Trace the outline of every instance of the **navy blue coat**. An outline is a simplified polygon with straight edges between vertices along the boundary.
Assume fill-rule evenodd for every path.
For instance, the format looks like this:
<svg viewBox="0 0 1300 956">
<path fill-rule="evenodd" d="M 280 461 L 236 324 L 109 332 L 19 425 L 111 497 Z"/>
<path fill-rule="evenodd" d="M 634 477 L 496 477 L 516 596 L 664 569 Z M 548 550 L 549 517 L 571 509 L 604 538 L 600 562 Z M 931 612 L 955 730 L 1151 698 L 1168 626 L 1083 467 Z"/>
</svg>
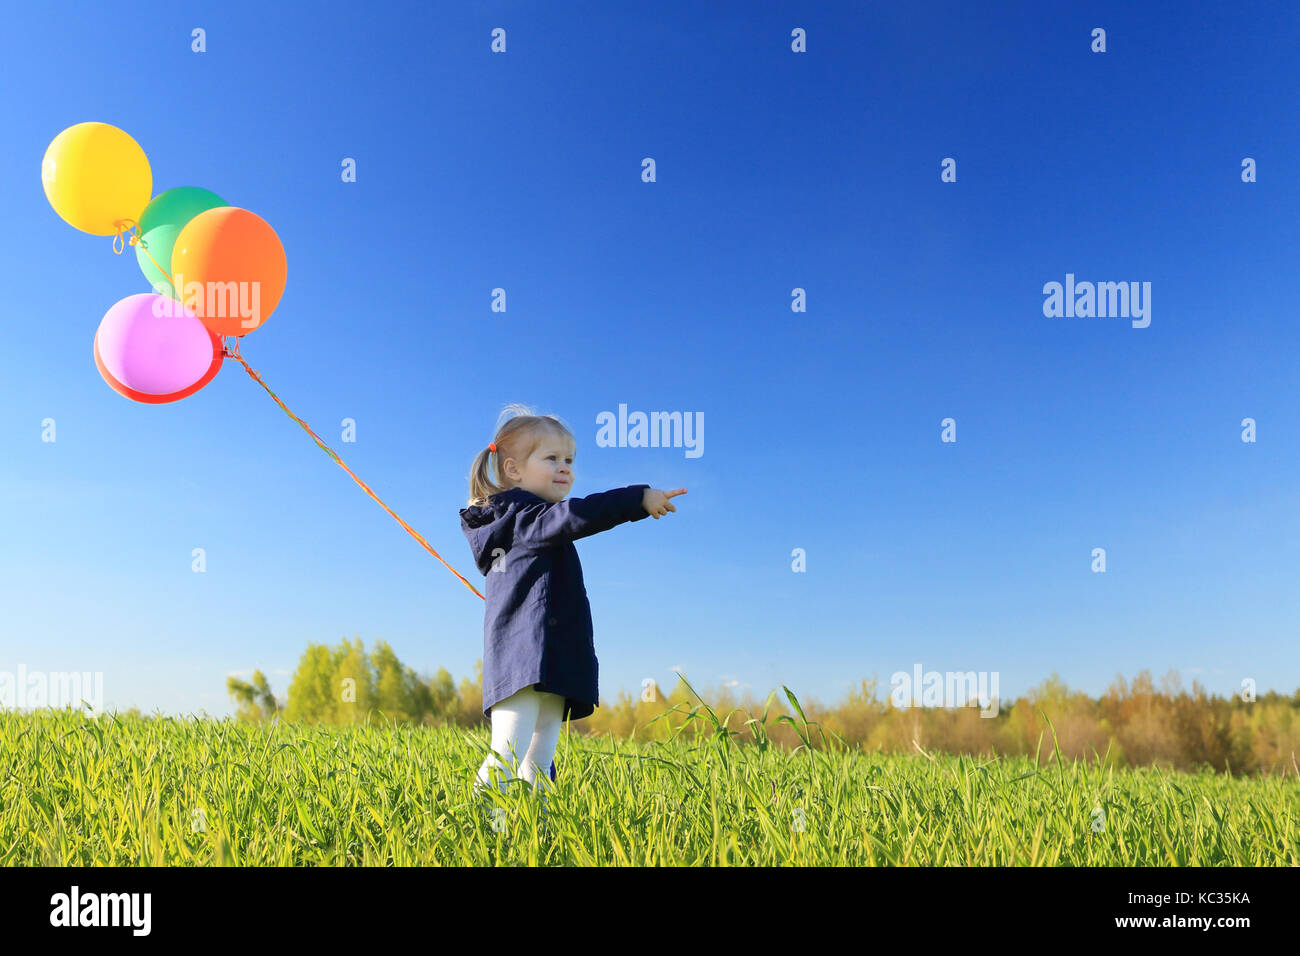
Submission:
<svg viewBox="0 0 1300 956">
<path fill-rule="evenodd" d="M 517 486 L 492 496 L 485 505 L 460 509 L 461 522 L 478 568 L 486 577 L 483 667 L 483 714 L 490 718 L 491 706 L 528 686 L 565 697 L 564 719 L 588 717 L 598 704 L 598 663 L 594 648 L 592 620 L 580 563 L 574 541 L 649 516 L 641 502 L 646 484 L 638 484 L 553 503 Z"/>
</svg>

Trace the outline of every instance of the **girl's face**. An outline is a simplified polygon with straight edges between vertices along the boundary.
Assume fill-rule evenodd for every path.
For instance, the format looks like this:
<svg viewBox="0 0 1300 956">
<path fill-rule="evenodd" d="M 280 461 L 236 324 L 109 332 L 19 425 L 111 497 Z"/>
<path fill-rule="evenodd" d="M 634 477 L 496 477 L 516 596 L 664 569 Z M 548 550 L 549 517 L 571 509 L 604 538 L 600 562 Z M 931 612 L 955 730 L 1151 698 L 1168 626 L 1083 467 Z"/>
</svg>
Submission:
<svg viewBox="0 0 1300 956">
<path fill-rule="evenodd" d="M 573 482 L 573 461 L 577 451 L 572 444 L 559 437 L 546 437 L 534 450 L 521 468 L 513 458 L 507 458 L 504 464 L 506 473 L 515 485 L 549 501 L 559 502 L 570 492 Z"/>
</svg>

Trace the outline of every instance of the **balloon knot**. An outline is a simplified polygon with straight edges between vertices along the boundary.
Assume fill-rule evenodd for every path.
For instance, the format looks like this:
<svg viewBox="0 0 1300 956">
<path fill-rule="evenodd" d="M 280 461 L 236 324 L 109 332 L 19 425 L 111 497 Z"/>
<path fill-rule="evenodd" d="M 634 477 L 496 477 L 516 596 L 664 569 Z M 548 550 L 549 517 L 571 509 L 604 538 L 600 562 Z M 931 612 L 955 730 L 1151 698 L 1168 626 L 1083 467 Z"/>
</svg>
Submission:
<svg viewBox="0 0 1300 956">
<path fill-rule="evenodd" d="M 121 254 L 128 243 L 125 239 L 125 234 L 130 232 L 129 245 L 135 245 L 139 238 L 138 229 L 133 219 L 127 218 L 116 220 L 113 224 L 119 229 L 113 240 L 113 249 L 115 254 Z"/>
</svg>

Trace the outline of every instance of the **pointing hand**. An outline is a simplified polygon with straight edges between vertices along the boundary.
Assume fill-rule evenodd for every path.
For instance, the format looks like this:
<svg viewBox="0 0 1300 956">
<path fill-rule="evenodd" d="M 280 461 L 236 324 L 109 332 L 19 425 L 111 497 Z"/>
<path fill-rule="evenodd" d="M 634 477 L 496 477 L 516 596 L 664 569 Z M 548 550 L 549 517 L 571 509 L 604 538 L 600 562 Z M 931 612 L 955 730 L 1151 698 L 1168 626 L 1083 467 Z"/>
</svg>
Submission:
<svg viewBox="0 0 1300 956">
<path fill-rule="evenodd" d="M 643 508 L 656 519 L 671 511 L 675 513 L 676 509 L 669 499 L 676 496 L 687 493 L 687 489 L 679 489 L 668 491 L 648 488 L 643 491 Z"/>
</svg>

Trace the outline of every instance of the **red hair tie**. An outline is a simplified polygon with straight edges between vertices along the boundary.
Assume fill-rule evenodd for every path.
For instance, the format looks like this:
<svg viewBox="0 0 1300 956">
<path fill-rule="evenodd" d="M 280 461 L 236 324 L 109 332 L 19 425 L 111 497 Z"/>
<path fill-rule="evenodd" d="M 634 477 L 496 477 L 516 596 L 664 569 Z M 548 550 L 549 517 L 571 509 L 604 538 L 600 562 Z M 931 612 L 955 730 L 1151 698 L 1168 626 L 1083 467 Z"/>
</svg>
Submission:
<svg viewBox="0 0 1300 956">
<path fill-rule="evenodd" d="M 497 450 L 497 446 L 494 442 L 489 444 L 488 450 L 495 453 Z"/>
</svg>

